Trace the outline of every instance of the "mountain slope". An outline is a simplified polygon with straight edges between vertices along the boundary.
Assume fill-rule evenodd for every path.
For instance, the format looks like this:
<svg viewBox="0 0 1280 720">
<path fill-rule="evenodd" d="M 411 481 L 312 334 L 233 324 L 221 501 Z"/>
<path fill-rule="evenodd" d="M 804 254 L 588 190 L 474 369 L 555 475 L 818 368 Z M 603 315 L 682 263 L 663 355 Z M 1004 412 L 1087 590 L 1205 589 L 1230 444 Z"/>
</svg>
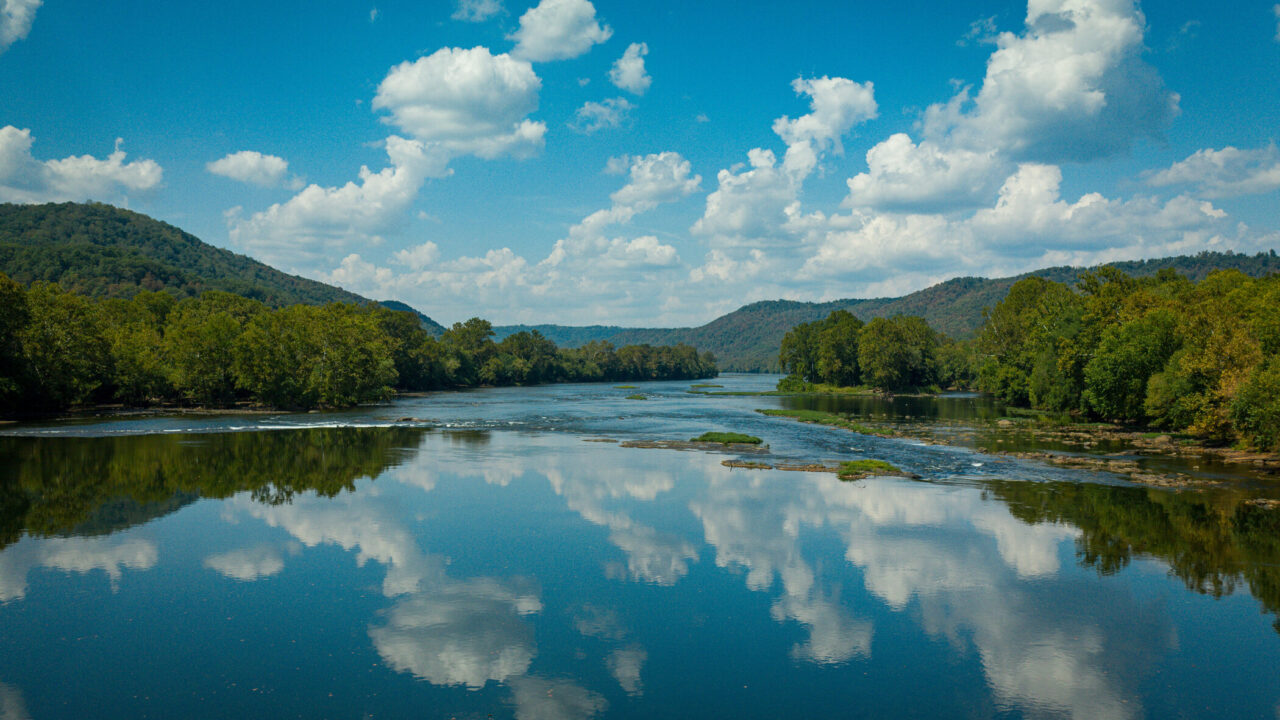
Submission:
<svg viewBox="0 0 1280 720">
<path fill-rule="evenodd" d="M 25 284 L 39 280 L 57 282 L 69 290 L 94 297 L 129 297 L 142 290 L 165 290 L 183 298 L 209 290 L 221 290 L 256 299 L 274 307 L 298 303 L 319 304 L 335 301 L 365 303 L 369 300 L 336 287 L 284 273 L 250 258 L 211 246 L 171 225 L 134 212 L 103 204 L 66 203 L 39 205 L 0 204 L 0 271 Z"/>
<path fill-rule="evenodd" d="M 438 338 L 445 330 L 443 326 L 423 313 L 403 302 L 392 300 L 377 301 L 379 305 L 395 311 L 405 312 L 409 312 L 415 315 L 419 320 L 425 330 L 432 335 Z"/>
</svg>

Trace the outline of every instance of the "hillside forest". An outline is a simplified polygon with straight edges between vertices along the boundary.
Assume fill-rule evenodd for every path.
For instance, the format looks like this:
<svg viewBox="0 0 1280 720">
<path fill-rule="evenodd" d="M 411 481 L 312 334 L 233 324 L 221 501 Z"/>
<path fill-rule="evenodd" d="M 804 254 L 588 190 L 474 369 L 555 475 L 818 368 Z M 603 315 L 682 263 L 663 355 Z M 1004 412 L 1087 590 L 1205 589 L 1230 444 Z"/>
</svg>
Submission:
<svg viewBox="0 0 1280 720">
<path fill-rule="evenodd" d="M 1210 443 L 1266 450 L 1280 450 L 1280 274 L 1257 279 L 1232 270 L 1211 273 L 1197 282 L 1168 268 L 1146 278 L 1135 278 L 1115 268 L 1106 267 L 1082 274 L 1074 285 L 1031 276 L 1013 284 L 1004 299 L 984 312 L 984 321 L 975 338 L 958 343 L 934 331 L 922 317 L 902 315 L 863 323 L 845 311 L 835 311 L 824 320 L 798 325 L 785 335 L 778 360 L 788 374 L 779 389 L 803 389 L 817 383 L 839 386 L 863 386 L 894 392 L 955 387 L 988 391 L 1007 403 L 1094 420 L 1186 433 Z"/>
<path fill-rule="evenodd" d="M 142 291 L 129 298 L 91 299 L 48 282 L 35 282 L 29 289 L 0 273 L 0 414 L 52 412 L 87 403 L 120 403 L 136 407 L 164 403 L 225 407 L 246 401 L 278 408 L 301 409 L 347 406 L 386 399 L 396 391 L 563 382 L 705 378 L 717 374 L 714 357 L 687 346 L 615 346 L 598 341 L 573 349 L 562 349 L 536 332 L 516 333 L 495 344 L 491 323 L 478 318 L 455 324 L 437 339 L 425 330 L 418 316 L 372 304 L 291 305 L 276 309 L 249 298 L 215 290 L 178 301 L 171 293 Z"/>
</svg>

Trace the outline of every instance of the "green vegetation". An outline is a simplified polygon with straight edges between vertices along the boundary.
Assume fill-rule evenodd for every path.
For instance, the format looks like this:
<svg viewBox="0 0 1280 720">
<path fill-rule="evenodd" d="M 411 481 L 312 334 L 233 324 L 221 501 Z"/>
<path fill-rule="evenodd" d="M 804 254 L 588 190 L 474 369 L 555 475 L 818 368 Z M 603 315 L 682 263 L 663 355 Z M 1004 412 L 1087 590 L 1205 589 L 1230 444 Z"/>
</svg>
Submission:
<svg viewBox="0 0 1280 720">
<path fill-rule="evenodd" d="M 734 432 L 706 432 L 701 435 L 690 440 L 690 442 L 716 443 L 725 444 L 758 444 L 762 443 L 761 438 Z"/>
<path fill-rule="evenodd" d="M 768 416 L 792 418 L 801 422 L 825 425 L 841 428 L 862 434 L 883 436 L 888 435 L 886 431 L 850 421 L 843 416 L 833 413 L 818 410 L 788 409 L 759 409 L 755 411 Z"/>
<path fill-rule="evenodd" d="M 646 395 L 637 393 L 638 394 L 632 394 L 625 396 L 625 399 L 632 400 L 644 400 L 648 399 Z"/>
<path fill-rule="evenodd" d="M 372 305 L 333 303 L 321 306 L 295 305 L 274 310 L 255 300 L 214 290 L 179 301 L 166 292 L 141 291 L 129 299 L 111 298 L 94 301 L 50 283 L 36 282 L 29 290 L 0 273 L 0 414 L 51 412 L 86 403 L 117 402 L 136 406 L 166 402 L 223 407 L 246 401 L 282 408 L 344 407 L 388 398 L 395 390 L 416 391 L 455 387 L 566 382 L 705 378 L 716 375 L 714 358 L 691 347 L 614 346 L 604 342 L 563 350 L 536 333 L 517 333 L 495 344 L 489 322 L 476 318 L 455 325 L 436 340 L 414 314 Z"/>
<path fill-rule="evenodd" d="M 890 463 L 884 461 L 872 459 L 862 459 L 860 460 L 841 462 L 837 475 L 841 480 L 856 479 L 877 474 L 902 474 L 901 470 Z"/>
<path fill-rule="evenodd" d="M 754 393 L 760 395 L 793 395 L 797 394 L 820 395 L 840 395 L 869 396 L 879 394 L 875 389 L 865 385 L 847 386 L 841 386 L 824 383 L 807 382 L 795 375 L 789 375 L 778 382 L 777 390 L 773 391 Z"/>
<path fill-rule="evenodd" d="M 638 387 L 634 385 L 615 385 L 614 388 L 617 389 L 635 389 Z"/>
<path fill-rule="evenodd" d="M 914 391 L 969 383 L 970 362 L 965 351 L 933 331 L 923 318 L 911 316 L 876 318 L 865 324 L 846 311 L 836 310 L 823 321 L 797 325 L 782 338 L 779 364 L 789 375 L 777 384 L 780 391 L 810 392 L 819 387 L 848 388 L 847 392 L 858 392 L 861 385 L 888 391 Z"/>
<path fill-rule="evenodd" d="M 1109 267 L 1082 275 L 1075 288 L 1035 277 L 1016 282 L 1005 299 L 989 311 L 977 340 L 979 386 L 1005 401 L 1047 411 L 1071 413 L 1084 419 L 1149 426 L 1172 432 L 1184 432 L 1211 444 L 1234 444 L 1261 450 L 1280 450 L 1280 274 L 1257 280 L 1236 271 L 1214 272 L 1197 283 L 1170 270 L 1139 280 Z"/>
<path fill-rule="evenodd" d="M 723 387 L 723 385 L 710 383 L 695 383 L 690 386 L 691 389 L 721 388 Z"/>
</svg>

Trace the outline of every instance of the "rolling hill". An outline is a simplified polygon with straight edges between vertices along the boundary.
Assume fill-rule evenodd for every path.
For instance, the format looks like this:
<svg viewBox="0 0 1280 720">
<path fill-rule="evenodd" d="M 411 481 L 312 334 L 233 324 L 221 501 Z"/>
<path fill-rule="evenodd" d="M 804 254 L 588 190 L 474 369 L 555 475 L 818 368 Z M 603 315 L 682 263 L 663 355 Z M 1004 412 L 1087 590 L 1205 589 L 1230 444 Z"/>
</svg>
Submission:
<svg viewBox="0 0 1280 720">
<path fill-rule="evenodd" d="M 130 297 L 143 290 L 165 290 L 180 298 L 198 295 L 207 290 L 220 290 L 252 298 L 274 307 L 295 304 L 322 304 L 330 302 L 370 303 L 369 299 L 333 286 L 288 274 L 252 259 L 206 243 L 176 227 L 135 212 L 104 204 L 63 203 L 38 205 L 0 204 L 0 271 L 25 285 L 35 281 L 57 282 L 66 289 L 92 297 Z M 435 321 L 401 302 L 381 303 L 396 310 L 408 310 L 418 315 L 427 329 L 437 333 L 443 330 Z"/>
</svg>

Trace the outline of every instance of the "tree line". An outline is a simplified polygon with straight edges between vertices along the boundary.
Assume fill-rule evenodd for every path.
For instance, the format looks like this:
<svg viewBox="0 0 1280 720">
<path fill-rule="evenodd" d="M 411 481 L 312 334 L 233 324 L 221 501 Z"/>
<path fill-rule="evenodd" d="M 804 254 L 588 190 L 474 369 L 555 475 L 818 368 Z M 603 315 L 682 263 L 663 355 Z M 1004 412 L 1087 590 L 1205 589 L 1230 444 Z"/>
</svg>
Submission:
<svg viewBox="0 0 1280 720">
<path fill-rule="evenodd" d="M 216 290 L 180 300 L 165 292 L 141 292 L 130 298 L 90 299 L 41 281 L 27 288 L 0 273 L 0 413 L 49 412 L 87 403 L 122 403 L 135 406 L 171 403 L 226 407 L 243 400 L 288 409 L 347 406 L 386 399 L 398 391 L 541 383 L 704 378 L 717 375 L 714 357 L 686 345 L 614 347 L 604 341 L 564 350 L 535 331 L 516 333 L 495 344 L 490 322 L 477 318 L 456 324 L 437 339 L 424 330 L 415 315 L 378 306 L 337 303 L 270 308 L 255 300 Z"/>
<path fill-rule="evenodd" d="M 836 310 L 823 320 L 797 325 L 783 337 L 778 361 L 787 375 L 779 385 L 782 390 L 801 390 L 815 384 L 843 387 L 865 386 L 887 391 L 935 390 L 947 387 L 967 387 L 972 381 L 971 348 L 953 341 L 933 330 L 923 317 L 902 315 L 885 318 L 874 318 L 865 324 L 847 310 Z"/>
<path fill-rule="evenodd" d="M 1071 414 L 1078 418 L 1152 427 L 1197 436 L 1210 443 L 1239 445 L 1262 450 L 1280 450 L 1280 274 L 1256 279 L 1235 270 L 1217 271 L 1195 282 L 1169 268 L 1145 278 L 1135 278 L 1110 266 L 1082 274 L 1074 286 L 1033 276 L 1016 282 L 1001 302 L 984 311 L 984 321 L 975 340 L 957 344 L 934 332 L 921 317 L 900 316 L 863 323 L 845 311 L 836 311 L 824 320 L 796 326 L 784 337 L 779 360 L 788 376 L 779 388 L 803 389 L 806 383 L 870 387 L 893 391 L 934 387 L 970 387 L 988 392 L 1009 404 Z"/>
</svg>

